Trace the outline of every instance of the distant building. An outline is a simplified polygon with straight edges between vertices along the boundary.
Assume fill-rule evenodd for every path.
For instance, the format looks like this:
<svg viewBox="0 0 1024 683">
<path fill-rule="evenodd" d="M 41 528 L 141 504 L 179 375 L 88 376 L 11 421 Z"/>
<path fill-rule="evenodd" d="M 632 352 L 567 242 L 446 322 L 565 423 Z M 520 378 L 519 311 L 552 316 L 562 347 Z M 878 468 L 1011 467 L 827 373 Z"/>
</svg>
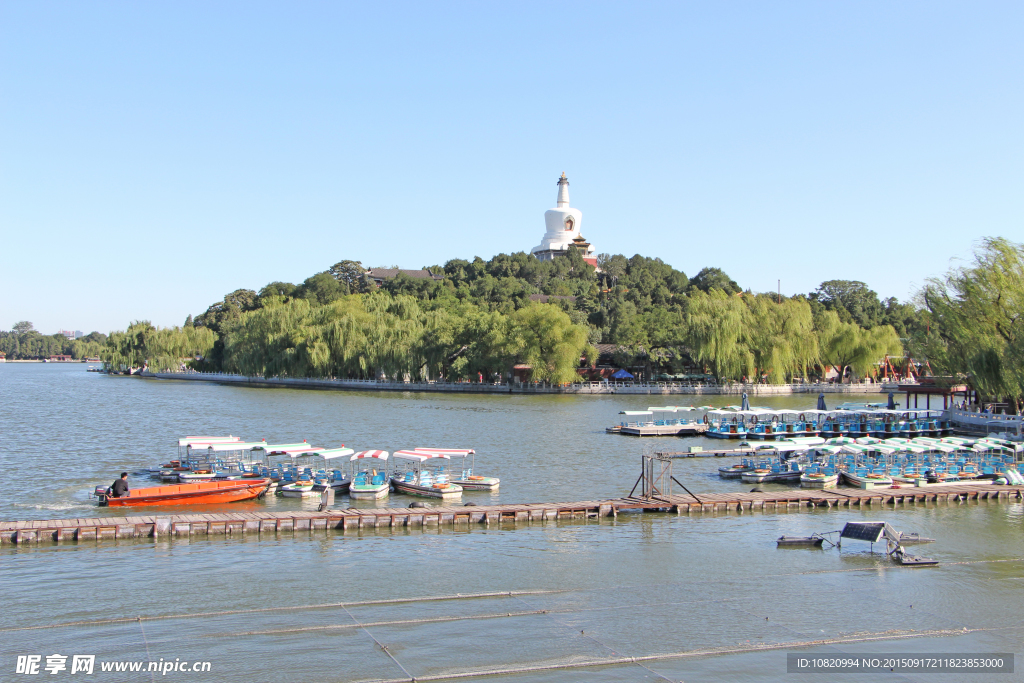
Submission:
<svg viewBox="0 0 1024 683">
<path fill-rule="evenodd" d="M 0 353 L 0 363 L 5 363 L 6 361 L 5 353 L 1 352 Z"/>
<path fill-rule="evenodd" d="M 54 355 L 49 358 L 49 362 L 68 362 L 72 361 L 72 355 Z"/>
<path fill-rule="evenodd" d="M 442 280 L 443 276 L 433 274 L 429 271 L 423 270 L 387 269 L 389 268 L 372 268 L 365 271 L 365 275 L 379 287 L 387 280 L 396 278 L 400 273 L 414 279 L 421 279 Z"/>
<path fill-rule="evenodd" d="M 593 247 L 581 235 L 582 214 L 580 210 L 570 207 L 568 190 L 569 182 L 564 173 L 557 182 L 558 190 L 556 207 L 545 212 L 545 221 L 546 231 L 540 245 L 532 249 L 532 253 L 540 260 L 552 260 L 557 257 L 567 255 L 570 246 L 575 246 L 585 261 L 596 268 L 597 262 Z"/>
<path fill-rule="evenodd" d="M 62 335 L 71 340 L 75 340 L 84 336 L 83 332 L 78 330 L 73 331 L 67 330 L 59 330 L 58 333 Z"/>
</svg>

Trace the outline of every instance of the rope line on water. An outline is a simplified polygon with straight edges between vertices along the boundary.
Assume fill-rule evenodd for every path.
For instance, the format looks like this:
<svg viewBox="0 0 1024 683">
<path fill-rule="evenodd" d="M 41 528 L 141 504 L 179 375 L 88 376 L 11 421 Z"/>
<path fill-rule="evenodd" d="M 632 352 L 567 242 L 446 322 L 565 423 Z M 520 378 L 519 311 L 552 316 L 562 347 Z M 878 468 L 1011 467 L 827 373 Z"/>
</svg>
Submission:
<svg viewBox="0 0 1024 683">
<path fill-rule="evenodd" d="M 69 627 L 74 626 L 86 626 L 133 622 L 137 620 L 152 621 L 174 619 L 187 619 L 220 616 L 274 612 L 337 608 L 457 600 L 480 599 L 504 597 L 515 597 L 519 595 L 530 595 L 553 594 L 571 592 L 570 589 L 549 589 L 551 590 L 507 591 L 385 599 L 292 606 L 283 606 L 247 609 L 175 614 L 132 618 L 113 618 L 64 622 L 55 624 L 0 628 L 0 632 L 9 632 Z"/>
<path fill-rule="evenodd" d="M 376 627 L 425 624 L 432 623 L 444 623 L 469 620 L 481 620 L 546 614 L 549 610 L 534 610 L 530 611 L 492 613 L 477 615 L 462 615 L 413 619 L 396 620 L 349 624 L 329 624 L 314 626 L 252 631 L 206 634 L 201 637 L 208 638 L 231 637 L 239 637 L 259 635 L 274 635 L 331 630 L 352 629 L 366 627 Z"/>
<path fill-rule="evenodd" d="M 137 617 L 138 623 L 145 647 L 146 651 L 147 662 L 152 663 L 148 640 L 145 633 L 142 621 L 141 615 Z M 155 683 L 155 673 L 152 669 L 150 670 L 151 676 L 151 682 Z"/>
<path fill-rule="evenodd" d="M 585 630 L 581 630 L 580 634 L 615 655 L 619 654 L 616 649 L 605 643 L 592 634 L 585 633 Z M 640 662 L 636 662 L 636 664 L 657 678 L 669 681 L 669 683 L 674 683 L 676 682 L 665 676 L 654 671 L 644 664 Z M 575 636 L 575 628 L 556 617 L 552 612 L 547 615 L 554 623 L 568 630 L 572 630 Z M 516 600 L 525 604 L 529 604 L 521 597 L 517 596 Z"/>
<path fill-rule="evenodd" d="M 159 615 L 133 618 L 114 618 L 83 620 L 40 625 L 0 628 L 0 633 L 135 622 L 139 620 L 150 621 L 184 619 L 264 613 L 338 608 L 443 601 L 514 597 L 530 595 L 556 594 L 635 589 L 636 585 L 620 585 L 595 588 L 484 592 L 435 596 L 425 596 L 290 606 L 276 606 L 259 608 Z M 777 578 L 811 575 L 819 575 L 901 569 L 898 565 L 881 565 L 843 569 L 816 570 L 778 574 Z M 956 562 L 942 562 L 946 566 L 960 566 L 995 563 L 1024 562 L 1024 557 L 985 560 L 972 560 Z M 703 582 L 712 584 L 728 582 L 733 580 L 708 578 Z M 684 586 L 682 582 L 669 582 L 658 585 L 663 587 Z M 694 602 L 713 602 L 730 600 L 726 598 L 671 604 L 690 604 Z M 589 611 L 605 609 L 620 609 L 616 607 L 599 607 L 576 611 Z"/>
<path fill-rule="evenodd" d="M 344 610 L 358 627 L 371 638 L 374 642 L 411 680 L 416 680 L 412 675 L 390 651 L 387 645 L 382 643 L 370 632 L 366 626 L 362 625 L 354 615 L 349 611 L 347 607 L 343 607 Z"/>
</svg>

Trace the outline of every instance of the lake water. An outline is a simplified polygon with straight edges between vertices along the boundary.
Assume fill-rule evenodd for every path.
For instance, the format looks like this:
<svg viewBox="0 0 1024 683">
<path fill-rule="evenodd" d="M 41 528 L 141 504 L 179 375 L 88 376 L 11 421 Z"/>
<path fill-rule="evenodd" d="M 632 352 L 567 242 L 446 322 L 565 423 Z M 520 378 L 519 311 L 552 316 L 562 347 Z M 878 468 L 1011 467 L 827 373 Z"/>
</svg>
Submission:
<svg viewBox="0 0 1024 683">
<path fill-rule="evenodd" d="M 5 607 L 0 619 L 0 680 L 28 680 L 15 673 L 18 655 L 91 654 L 98 661 L 210 661 L 210 673 L 96 673 L 98 680 L 363 681 L 419 678 L 479 680 L 485 671 L 508 671 L 481 680 L 530 683 L 553 681 L 674 681 L 879 680 L 877 675 L 786 674 L 786 654 L 1022 652 L 1024 596 L 1024 505 L 985 502 L 910 506 L 896 510 L 856 510 L 702 515 L 620 515 L 617 520 L 547 523 L 517 528 L 421 529 L 309 536 L 66 544 L 0 548 Z M 478 472 L 502 477 L 501 493 L 465 493 L 463 501 L 543 502 L 619 497 L 635 483 L 643 449 L 723 444 L 703 439 L 637 439 L 604 433 L 623 409 L 642 409 L 657 402 L 730 404 L 736 397 L 554 396 L 480 396 L 254 389 L 87 374 L 84 365 L 0 364 L 0 466 L 7 475 L 8 494 L 0 499 L 0 519 L 104 516 L 87 496 L 94 486 L 174 456 L 176 439 L 187 434 L 233 434 L 249 439 L 390 450 L 421 446 L 474 447 Z M 880 519 L 939 540 L 914 551 L 941 560 L 939 568 L 901 569 L 864 544 L 849 543 L 839 550 L 778 550 L 774 538 L 839 529 L 847 521 Z M 716 476 L 723 459 L 677 460 L 675 475 L 694 492 L 749 489 Z M 1022 680 L 1022 674 L 891 674 L 884 681 Z M 815 396 L 756 399 L 772 407 L 811 407 Z M 647 661 L 580 668 L 540 668 L 658 656 Z M 316 504 L 270 497 L 254 505 L 267 508 Z M 389 504 L 406 505 L 411 499 L 393 495 Z M 132 476 L 136 488 L 150 483 Z"/>
</svg>

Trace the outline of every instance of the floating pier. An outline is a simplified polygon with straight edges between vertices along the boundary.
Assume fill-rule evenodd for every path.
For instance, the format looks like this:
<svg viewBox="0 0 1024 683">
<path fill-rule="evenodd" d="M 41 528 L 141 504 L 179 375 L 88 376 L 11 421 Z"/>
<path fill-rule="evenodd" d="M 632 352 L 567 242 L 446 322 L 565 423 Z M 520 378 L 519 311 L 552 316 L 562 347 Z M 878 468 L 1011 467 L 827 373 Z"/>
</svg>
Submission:
<svg viewBox="0 0 1024 683">
<path fill-rule="evenodd" d="M 0 522 L 0 544 L 77 543 L 124 539 L 252 535 L 256 537 L 337 532 L 357 534 L 370 529 L 453 527 L 475 525 L 516 526 L 562 520 L 582 520 L 612 518 L 623 512 L 665 512 L 678 514 L 771 511 L 812 508 L 832 509 L 895 506 L 922 503 L 958 503 L 966 501 L 1003 501 L 1024 499 L 1024 486 L 1001 485 L 981 486 L 950 486 L 862 490 L 793 490 L 777 492 L 723 493 L 692 495 L 660 495 L 580 502 L 409 508 L 355 508 L 314 511 L 263 512 L 84 518 Z"/>
<path fill-rule="evenodd" d="M 636 425 L 618 425 L 606 428 L 606 432 L 634 436 L 696 436 L 706 433 L 708 425 L 701 423 L 685 423 L 687 424 L 663 425 L 650 424 Z"/>
</svg>

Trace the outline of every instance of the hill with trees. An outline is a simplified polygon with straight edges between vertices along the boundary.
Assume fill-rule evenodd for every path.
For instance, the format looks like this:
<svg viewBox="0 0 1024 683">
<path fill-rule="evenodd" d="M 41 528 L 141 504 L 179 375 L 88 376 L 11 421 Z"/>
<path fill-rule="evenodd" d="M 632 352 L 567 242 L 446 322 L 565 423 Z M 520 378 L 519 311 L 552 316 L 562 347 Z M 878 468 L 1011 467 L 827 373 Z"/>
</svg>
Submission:
<svg viewBox="0 0 1024 683">
<path fill-rule="evenodd" d="M 869 375 L 885 354 L 900 356 L 926 329 L 922 309 L 890 299 L 883 301 L 862 282 L 828 281 L 811 294 L 788 297 L 745 290 L 719 268 L 705 268 L 691 278 L 656 258 L 601 254 L 596 269 L 571 248 L 567 256 L 544 262 L 527 253 L 500 254 L 487 261 L 455 259 L 426 269 L 438 278 L 410 277 L 401 273 L 377 285 L 359 261 L 344 260 L 298 284 L 273 281 L 258 291 L 242 289 L 230 293 L 179 328 L 158 329 L 142 321 L 109 338 L 107 356 L 115 367 L 134 367 L 147 360 L 151 368 L 177 367 L 181 358 L 192 357 L 192 367 L 262 376 L 449 379 L 508 378 L 514 365 L 531 367 L 531 379 L 561 383 L 578 379 L 578 367 L 595 362 L 598 344 L 613 345 L 616 362 L 647 374 L 700 372 L 719 379 L 778 382 L 823 375 L 830 366 L 847 376 Z"/>
</svg>

